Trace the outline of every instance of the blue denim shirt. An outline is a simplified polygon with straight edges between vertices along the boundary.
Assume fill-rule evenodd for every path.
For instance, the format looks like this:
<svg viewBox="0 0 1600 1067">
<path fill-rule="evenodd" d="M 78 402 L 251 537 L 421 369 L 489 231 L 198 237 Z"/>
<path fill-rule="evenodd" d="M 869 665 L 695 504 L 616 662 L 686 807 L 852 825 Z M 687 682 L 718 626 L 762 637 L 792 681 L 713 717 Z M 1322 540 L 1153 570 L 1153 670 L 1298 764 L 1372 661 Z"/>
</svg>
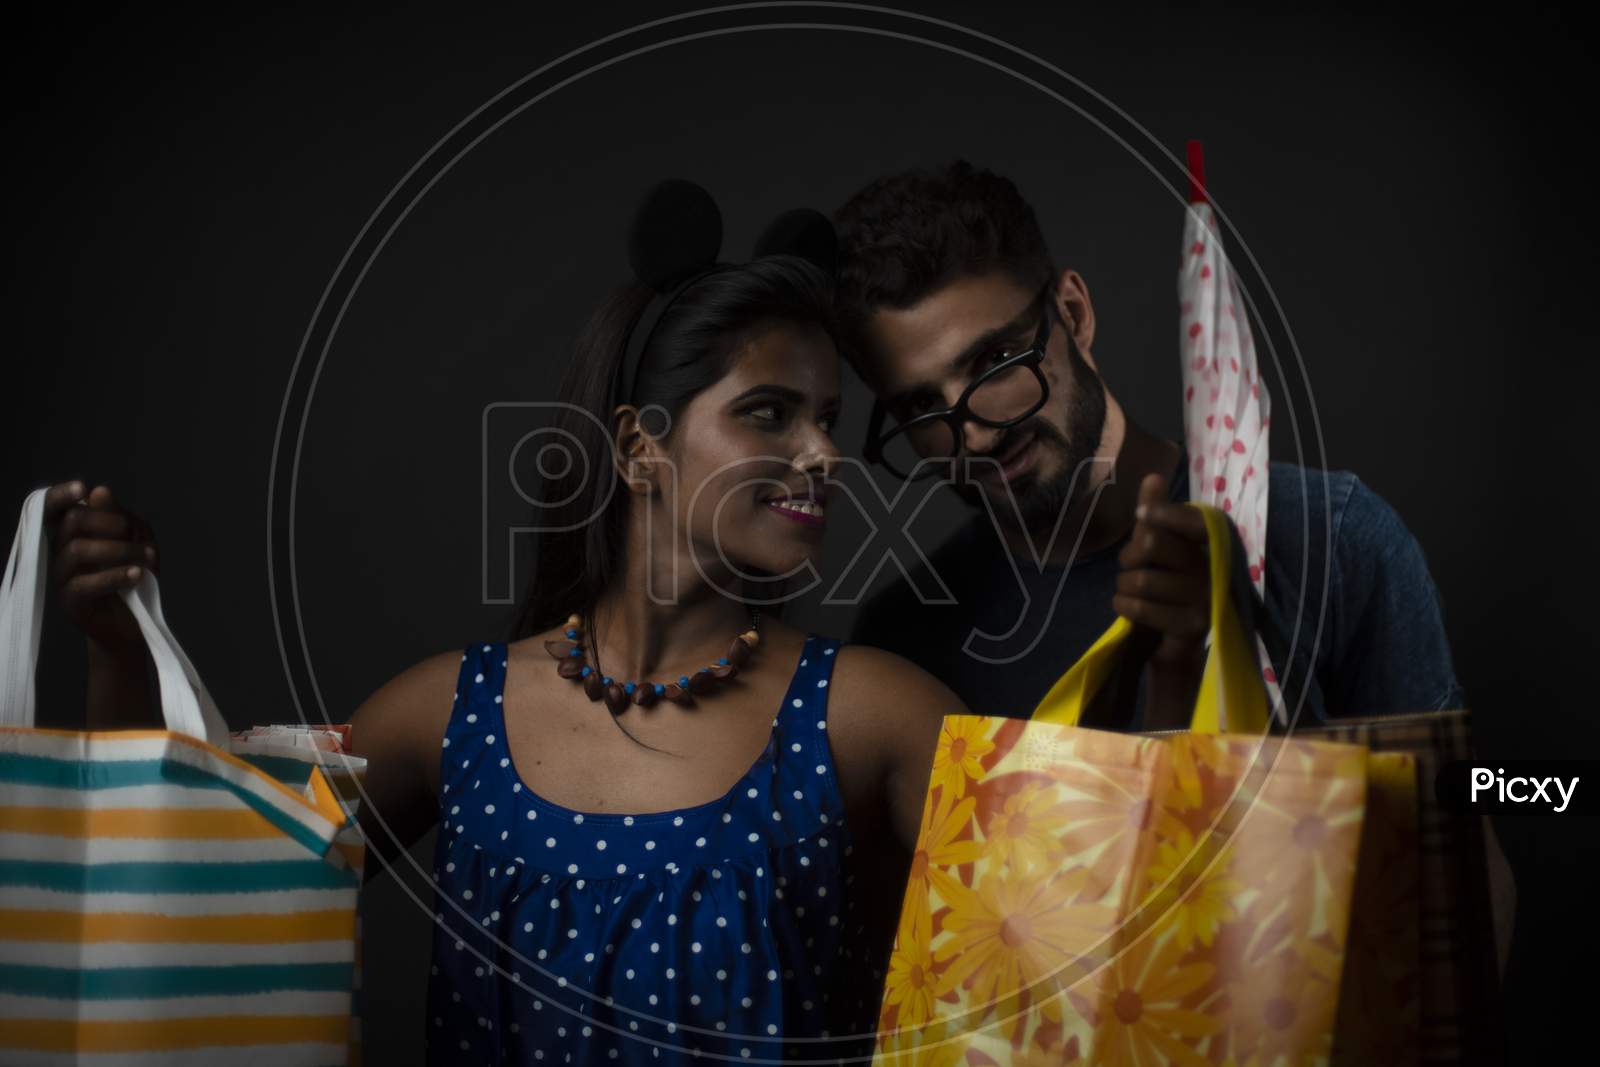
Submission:
<svg viewBox="0 0 1600 1067">
<path fill-rule="evenodd" d="M 1465 707 L 1446 639 L 1441 601 L 1420 546 L 1391 507 L 1350 472 L 1324 472 L 1276 462 L 1270 469 L 1266 584 L 1254 621 L 1269 650 L 1291 715 L 1298 706 L 1302 725 L 1339 717 Z M 1114 620 L 1111 602 L 1124 540 L 1062 566 L 1042 567 L 1009 556 L 986 515 L 978 515 L 940 547 L 921 565 L 871 598 L 857 616 L 851 640 L 901 654 L 943 681 L 975 712 L 1026 718 L 1057 679 Z M 1174 499 L 1186 499 L 1188 483 L 1182 458 L 1172 480 Z M 944 583 L 955 603 L 928 603 Z"/>
</svg>

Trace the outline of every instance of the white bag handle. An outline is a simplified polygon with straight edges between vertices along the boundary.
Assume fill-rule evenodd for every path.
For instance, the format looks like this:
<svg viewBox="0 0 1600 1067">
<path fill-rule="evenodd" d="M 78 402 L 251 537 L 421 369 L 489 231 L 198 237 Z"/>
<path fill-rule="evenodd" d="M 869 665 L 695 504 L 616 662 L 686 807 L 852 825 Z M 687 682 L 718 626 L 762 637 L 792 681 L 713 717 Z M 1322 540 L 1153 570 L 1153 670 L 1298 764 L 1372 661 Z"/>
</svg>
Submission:
<svg viewBox="0 0 1600 1067">
<path fill-rule="evenodd" d="M 47 489 L 33 491 L 24 503 L 0 593 L 0 726 L 33 727 L 36 719 L 35 675 L 46 589 L 45 570 L 48 556 L 44 548 L 44 500 Z M 141 630 L 157 670 L 163 717 L 168 729 L 226 749 L 229 729 L 195 669 L 171 633 L 162 613 L 156 578 L 146 567 L 138 587 L 119 591 Z"/>
</svg>

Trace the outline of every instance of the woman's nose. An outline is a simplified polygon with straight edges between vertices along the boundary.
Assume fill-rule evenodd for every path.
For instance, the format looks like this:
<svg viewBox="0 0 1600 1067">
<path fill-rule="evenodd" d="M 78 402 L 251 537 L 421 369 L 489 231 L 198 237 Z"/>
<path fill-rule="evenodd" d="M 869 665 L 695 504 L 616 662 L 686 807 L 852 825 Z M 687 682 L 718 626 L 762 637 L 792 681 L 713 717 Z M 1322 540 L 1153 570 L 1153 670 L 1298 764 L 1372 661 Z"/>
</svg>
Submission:
<svg viewBox="0 0 1600 1067">
<path fill-rule="evenodd" d="M 794 457 L 793 465 L 796 470 L 818 475 L 825 478 L 833 475 L 840 460 L 840 453 L 830 438 L 822 434 L 819 440 L 808 441 Z"/>
</svg>

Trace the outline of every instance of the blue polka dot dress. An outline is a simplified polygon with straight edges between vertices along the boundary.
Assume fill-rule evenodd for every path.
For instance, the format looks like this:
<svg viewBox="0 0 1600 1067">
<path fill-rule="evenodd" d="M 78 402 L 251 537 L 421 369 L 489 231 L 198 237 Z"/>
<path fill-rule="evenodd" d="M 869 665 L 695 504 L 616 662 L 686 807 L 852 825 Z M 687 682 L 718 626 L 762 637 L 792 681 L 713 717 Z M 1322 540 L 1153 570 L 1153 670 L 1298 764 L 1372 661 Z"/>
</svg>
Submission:
<svg viewBox="0 0 1600 1067">
<path fill-rule="evenodd" d="M 726 795 L 694 808 L 638 815 L 580 813 L 549 802 L 524 786 L 505 746 L 502 701 L 507 655 L 503 644 L 474 645 L 466 651 L 442 754 L 440 830 L 435 858 L 436 916 L 426 1026 L 429 1064 L 677 1064 L 710 1058 L 762 1061 L 851 1059 L 869 1055 L 882 974 L 849 957 L 852 849 L 827 739 L 827 688 L 839 641 L 808 634 L 764 752 Z"/>
</svg>

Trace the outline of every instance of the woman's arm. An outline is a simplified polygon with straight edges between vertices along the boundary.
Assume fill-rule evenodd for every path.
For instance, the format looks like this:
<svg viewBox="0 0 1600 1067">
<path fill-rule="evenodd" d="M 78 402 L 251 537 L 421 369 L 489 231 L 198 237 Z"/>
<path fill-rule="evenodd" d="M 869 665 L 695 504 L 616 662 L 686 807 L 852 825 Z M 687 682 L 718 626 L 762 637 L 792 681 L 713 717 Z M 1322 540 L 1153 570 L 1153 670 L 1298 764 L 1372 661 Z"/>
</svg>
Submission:
<svg viewBox="0 0 1600 1067">
<path fill-rule="evenodd" d="M 438 788 L 441 752 L 460 666 L 460 653 L 450 652 L 431 657 L 390 680 L 357 708 L 350 719 L 352 753 L 366 758 L 365 793 L 358 820 L 370 848 L 383 862 L 367 862 L 365 876 L 369 880 L 384 870 L 433 826 L 438 818 Z"/>
<path fill-rule="evenodd" d="M 830 695 L 830 743 L 847 792 L 862 797 L 860 804 L 882 812 L 888 833 L 909 854 L 915 847 L 933 762 L 944 716 L 968 714 L 966 706 L 947 686 L 900 656 L 867 646 L 848 645 L 841 648 Z"/>
</svg>

